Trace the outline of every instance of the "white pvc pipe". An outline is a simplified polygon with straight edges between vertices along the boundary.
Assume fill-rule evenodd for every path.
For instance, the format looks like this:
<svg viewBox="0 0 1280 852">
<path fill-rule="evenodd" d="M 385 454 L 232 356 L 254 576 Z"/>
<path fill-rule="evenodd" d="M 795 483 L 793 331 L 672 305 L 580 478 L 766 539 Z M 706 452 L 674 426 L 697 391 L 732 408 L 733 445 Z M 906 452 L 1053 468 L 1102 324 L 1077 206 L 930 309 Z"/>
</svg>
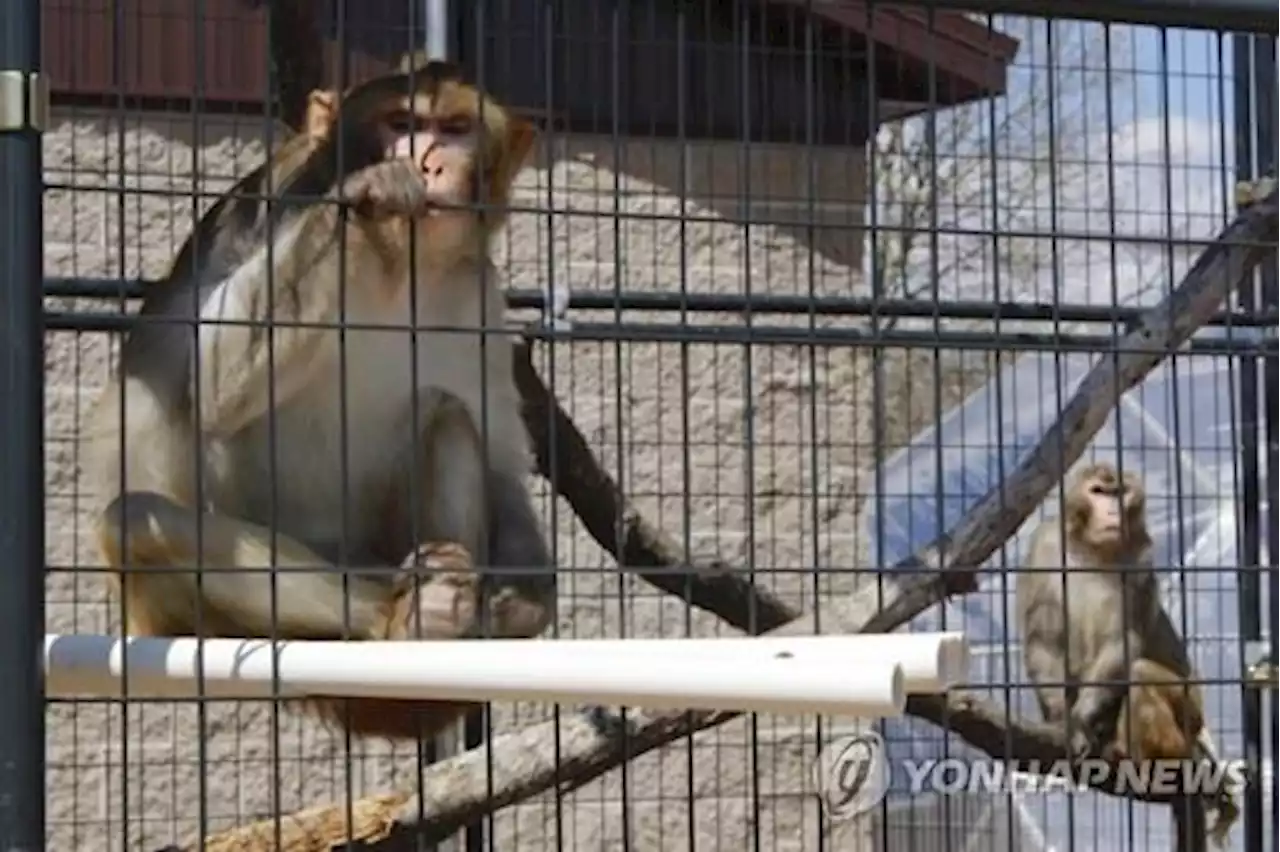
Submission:
<svg viewBox="0 0 1280 852">
<path fill-rule="evenodd" d="M 939 693 L 967 679 L 969 664 L 968 640 L 963 632 L 952 631 L 934 633 L 860 634 L 844 636 L 813 636 L 741 638 L 556 640 L 572 643 L 572 647 L 582 653 L 599 653 L 607 655 L 644 655 L 678 649 L 680 653 L 719 657 L 728 661 L 789 653 L 797 659 L 839 666 L 855 665 L 860 660 L 890 659 L 902 666 L 906 693 L 911 694 Z M 490 640 L 483 643 L 498 654 L 516 651 L 513 640 Z"/>
<path fill-rule="evenodd" d="M 45 635 L 46 693 L 53 697 L 87 696 L 173 698 L 266 698 L 311 695 L 511 701 L 521 700 L 729 710 L 745 712 L 816 713 L 869 717 L 901 715 L 905 704 L 905 678 L 890 649 L 899 636 L 885 636 L 885 651 L 864 661 L 845 654 L 839 659 L 779 655 L 773 650 L 748 647 L 756 640 L 744 640 L 741 659 L 686 653 L 680 640 L 662 640 L 667 647 L 649 654 L 620 657 L 581 649 L 596 640 L 454 641 L 424 642 L 275 642 L 257 639 L 126 638 L 86 635 Z M 203 690 L 199 683 L 198 648 L 203 645 Z M 493 645 L 505 646 L 507 653 L 491 653 Z M 126 647 L 128 659 L 127 686 L 123 674 Z"/>
</svg>

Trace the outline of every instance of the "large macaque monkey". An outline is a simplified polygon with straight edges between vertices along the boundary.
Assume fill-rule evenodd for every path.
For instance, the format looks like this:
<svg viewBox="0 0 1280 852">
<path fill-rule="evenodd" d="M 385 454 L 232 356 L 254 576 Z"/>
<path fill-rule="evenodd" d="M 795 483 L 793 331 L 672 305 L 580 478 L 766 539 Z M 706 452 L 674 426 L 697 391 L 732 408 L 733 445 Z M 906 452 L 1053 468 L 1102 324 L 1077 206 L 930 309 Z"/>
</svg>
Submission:
<svg viewBox="0 0 1280 852">
<path fill-rule="evenodd" d="M 315 92 L 302 131 L 204 215 L 165 279 L 149 288 L 138 323 L 123 341 L 117 380 L 100 398 L 86 449 L 86 467 L 104 501 L 96 530 L 131 634 L 369 639 L 537 636 L 553 616 L 557 578 L 523 479 L 532 463 L 513 374 L 511 342 L 501 331 L 505 305 L 488 252 L 513 180 L 532 149 L 535 129 L 461 81 L 453 65 L 432 61 L 413 72 L 384 76 L 343 93 Z M 468 705 L 442 702 L 323 698 L 308 705 L 355 733 L 396 737 L 428 736 L 458 718 Z M 482 581 L 472 562 L 494 569 Z"/>
<path fill-rule="evenodd" d="M 1064 517 L 1045 520 L 1033 531 L 1026 568 L 1017 578 L 1016 601 L 1025 664 L 1046 722 L 1068 726 L 1072 756 L 1081 759 L 1092 754 L 1139 761 L 1204 759 L 1218 761 L 1204 718 L 1201 696 L 1184 643 L 1160 602 L 1145 514 L 1145 493 L 1139 478 L 1127 471 L 1122 476 L 1108 463 L 1084 466 L 1067 488 Z M 1230 792 L 1222 791 L 1213 836 L 1221 843 L 1240 812 Z"/>
</svg>

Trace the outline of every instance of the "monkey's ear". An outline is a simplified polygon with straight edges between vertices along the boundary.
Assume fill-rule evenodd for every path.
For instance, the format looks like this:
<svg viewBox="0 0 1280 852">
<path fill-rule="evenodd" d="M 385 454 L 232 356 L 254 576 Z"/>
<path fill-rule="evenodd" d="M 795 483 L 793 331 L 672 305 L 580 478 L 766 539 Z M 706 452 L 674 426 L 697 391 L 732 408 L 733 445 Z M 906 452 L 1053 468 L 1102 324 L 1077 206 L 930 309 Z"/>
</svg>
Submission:
<svg viewBox="0 0 1280 852">
<path fill-rule="evenodd" d="M 506 137 L 507 154 L 513 171 L 518 171 L 525 163 L 531 154 L 537 139 L 538 131 L 536 126 L 533 122 L 518 116 L 511 116 L 508 122 Z"/>
<path fill-rule="evenodd" d="M 336 117 L 337 107 L 337 94 L 335 90 L 318 89 L 310 92 L 306 110 L 303 121 L 303 132 L 314 137 L 327 137 Z"/>
<path fill-rule="evenodd" d="M 428 60 L 426 51 L 421 49 L 404 53 L 398 63 L 397 70 L 401 73 L 409 73 L 420 68 L 426 64 Z"/>
<path fill-rule="evenodd" d="M 1092 510 L 1092 506 L 1084 496 L 1082 486 L 1077 486 L 1068 493 L 1065 499 L 1063 523 L 1067 534 L 1077 534 L 1087 528 Z"/>
</svg>

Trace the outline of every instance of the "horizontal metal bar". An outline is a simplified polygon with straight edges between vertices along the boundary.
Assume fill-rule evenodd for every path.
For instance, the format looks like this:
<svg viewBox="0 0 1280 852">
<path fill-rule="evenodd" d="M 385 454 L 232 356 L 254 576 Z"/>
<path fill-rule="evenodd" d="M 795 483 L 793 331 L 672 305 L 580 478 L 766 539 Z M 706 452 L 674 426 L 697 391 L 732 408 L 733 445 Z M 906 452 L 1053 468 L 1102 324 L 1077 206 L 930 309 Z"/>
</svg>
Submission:
<svg viewBox="0 0 1280 852">
<path fill-rule="evenodd" d="M 107 299 L 111 300 L 126 299 L 141 299 L 145 294 L 147 288 L 151 282 L 144 279 L 124 279 L 65 277 L 46 277 L 43 290 L 45 297 Z"/>
<path fill-rule="evenodd" d="M 1000 228 L 936 224 L 913 225 L 866 221 L 843 221 L 763 215 L 750 211 L 736 214 L 726 212 L 586 210 L 564 205 L 533 203 L 470 203 L 453 205 L 450 209 L 497 212 L 505 215 L 528 214 L 547 220 L 568 219 L 652 224 L 667 223 L 686 225 L 773 227 L 799 232 L 876 235 L 906 235 L 988 239 L 1022 240 L 1114 246 L 1157 246 L 1163 248 L 1203 248 L 1216 244 L 1245 247 L 1273 245 L 1265 240 L 1237 240 L 1222 242 L 1217 234 L 1194 237 L 1168 236 L 1113 231 L 1105 232 L 1061 228 L 1049 233 L 1037 228 Z M 117 199 L 145 197 L 215 202 L 230 194 L 227 190 L 204 191 L 163 188 L 127 187 L 45 182 L 44 189 L 73 191 L 81 194 L 98 193 Z M 279 203 L 283 200 L 278 194 L 258 192 L 235 192 L 234 198 Z M 297 193 L 290 196 L 291 201 L 324 203 L 340 206 L 345 203 L 320 196 Z M 194 225 L 198 217 L 185 217 Z"/>
<path fill-rule="evenodd" d="M 947 349 L 989 351 L 1110 352 L 1119 351 L 1112 336 L 1029 333 L 1002 330 L 998 335 L 990 332 L 883 330 L 778 327 L 774 326 L 719 326 L 647 323 L 573 323 L 569 329 L 531 328 L 524 333 L 535 339 L 561 342 L 590 342 L 745 344 L 868 348 Z M 132 315 L 86 314 L 46 310 L 45 327 L 50 330 L 122 332 L 140 321 Z M 1187 348 L 1191 354 L 1274 356 L 1280 353 L 1276 340 L 1206 339 L 1192 341 Z M 495 329 L 478 333 L 509 334 L 511 330 Z"/>
<path fill-rule="evenodd" d="M 912 6 L 983 13 L 1161 26 L 1169 26 L 1275 34 L 1277 30 L 1277 8 L 1267 0 L 1095 0 L 1091 3 L 1086 0 L 912 0 Z M 840 0 L 789 0 L 797 6 L 819 10 L 825 7 L 837 8 L 846 5 Z"/>
<path fill-rule="evenodd" d="M 843 297 L 763 294 L 757 295 L 624 291 L 570 291 L 568 308 L 579 310 L 636 310 L 656 312 L 672 311 L 795 315 L 900 318 L 931 318 L 951 320 L 1023 321 L 1125 324 L 1138 320 L 1142 308 L 1069 304 L 997 302 L 973 300 L 873 299 L 869 297 Z M 108 300 L 135 299 L 142 297 L 148 282 L 137 279 L 46 278 L 44 294 L 51 297 L 104 299 Z M 1274 328 L 1280 318 L 1275 309 L 1259 313 L 1221 312 L 1214 314 L 1208 325 L 1245 328 Z M 545 291 L 528 288 L 514 288 L 504 291 L 512 309 L 544 309 L 547 301 Z"/>
</svg>

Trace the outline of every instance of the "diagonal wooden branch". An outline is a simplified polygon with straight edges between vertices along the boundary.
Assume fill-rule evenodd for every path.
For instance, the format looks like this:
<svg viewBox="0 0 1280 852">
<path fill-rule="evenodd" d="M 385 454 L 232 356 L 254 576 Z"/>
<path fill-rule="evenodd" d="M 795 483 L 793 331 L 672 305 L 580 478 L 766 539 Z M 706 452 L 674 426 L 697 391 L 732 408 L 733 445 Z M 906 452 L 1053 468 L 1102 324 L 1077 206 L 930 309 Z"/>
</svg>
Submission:
<svg viewBox="0 0 1280 852">
<path fill-rule="evenodd" d="M 986 495 L 949 535 L 881 575 L 882 582 L 836 602 L 822 617 L 829 632 L 883 632 L 896 629 L 948 596 L 975 590 L 978 567 L 1012 536 L 1096 435 L 1121 394 L 1138 384 L 1162 359 L 1185 343 L 1260 262 L 1276 253 L 1277 199 L 1273 190 L 1265 200 L 1245 210 L 1202 255 L 1177 288 L 1119 340 L 1116 353 L 1095 365 L 1041 441 L 1004 484 Z M 580 712 L 501 736 L 491 743 L 427 768 L 417 794 L 363 800 L 355 805 L 356 825 L 346 826 L 346 806 L 318 807 L 284 819 L 281 848 L 275 845 L 275 821 L 266 821 L 209 838 L 207 849 L 246 850 L 283 848 L 296 852 L 327 849 L 350 838 L 368 850 L 412 849 L 425 840 L 444 838 L 478 817 L 550 789 L 573 790 L 638 755 L 739 716 L 728 711 L 634 713 L 625 728 L 598 712 Z M 518 373 L 543 472 L 578 513 L 591 535 L 624 565 L 642 567 L 641 578 L 755 633 L 802 634 L 814 632 L 812 614 L 801 615 L 736 575 L 722 562 L 687 564 L 674 543 L 635 512 L 591 454 L 586 441 L 538 378 L 526 346 L 517 354 Z M 1033 770 L 1066 754 L 1062 732 L 1048 726 L 1011 718 L 1006 710 L 959 691 L 946 696 L 911 696 L 907 712 L 945 727 L 992 756 Z M 1125 796 L 1163 802 L 1170 798 L 1125 792 Z"/>
</svg>

